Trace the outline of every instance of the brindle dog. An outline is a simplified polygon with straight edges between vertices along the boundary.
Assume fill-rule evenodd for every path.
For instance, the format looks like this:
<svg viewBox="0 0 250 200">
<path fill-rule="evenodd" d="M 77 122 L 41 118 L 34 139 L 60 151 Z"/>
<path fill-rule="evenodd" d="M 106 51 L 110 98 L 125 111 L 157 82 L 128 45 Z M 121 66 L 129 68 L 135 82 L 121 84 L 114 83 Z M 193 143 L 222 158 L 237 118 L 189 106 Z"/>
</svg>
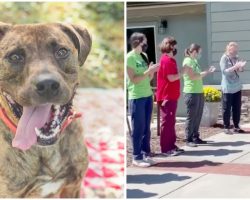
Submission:
<svg viewBox="0 0 250 200">
<path fill-rule="evenodd" d="M 84 63 L 90 51 L 92 41 L 87 29 L 74 25 L 57 23 L 47 24 L 9 25 L 11 24 L 0 23 L 0 81 L 1 111 L 8 120 L 0 119 L 0 197 L 68 197 L 75 198 L 79 196 L 81 182 L 88 165 L 87 150 L 83 142 L 82 129 L 79 119 L 70 123 L 63 131 L 63 126 L 72 113 L 72 102 L 78 81 L 78 67 Z"/>
</svg>

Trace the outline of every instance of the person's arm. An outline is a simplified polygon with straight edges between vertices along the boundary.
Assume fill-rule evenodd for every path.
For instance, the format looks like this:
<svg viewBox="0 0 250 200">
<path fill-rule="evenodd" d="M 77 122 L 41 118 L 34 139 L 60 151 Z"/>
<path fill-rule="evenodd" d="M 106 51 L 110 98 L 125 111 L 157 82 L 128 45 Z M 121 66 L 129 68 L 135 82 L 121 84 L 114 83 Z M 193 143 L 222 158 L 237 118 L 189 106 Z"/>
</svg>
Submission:
<svg viewBox="0 0 250 200">
<path fill-rule="evenodd" d="M 231 72 L 238 71 L 238 70 L 240 67 L 239 63 L 236 63 L 235 65 L 229 68 L 224 69 L 225 72 Z"/>
<path fill-rule="evenodd" d="M 183 67 L 182 67 L 178 73 L 179 74 L 175 74 L 169 75 L 167 77 L 170 82 L 173 82 L 177 80 L 181 79 L 181 77 L 185 74 L 186 74 L 189 69 L 188 70 L 186 66 L 185 66 Z"/>
<path fill-rule="evenodd" d="M 129 67 L 127 67 L 127 73 L 129 78 L 132 83 L 136 84 L 140 82 L 146 78 L 147 77 L 148 77 L 150 72 L 149 69 L 144 72 L 144 73 L 140 75 L 136 75 L 133 69 Z"/>
<path fill-rule="evenodd" d="M 182 74 L 180 73 L 172 75 L 167 75 L 168 80 L 171 82 L 173 82 L 180 79 L 182 76 Z"/>
<path fill-rule="evenodd" d="M 222 57 L 220 61 L 220 67 L 223 74 L 227 75 L 233 73 L 235 72 L 233 71 L 237 71 L 243 69 L 244 65 L 245 67 L 246 62 L 241 62 L 243 61 L 236 62 L 236 64 L 234 66 L 227 68 L 227 62 L 228 62 L 226 58 L 224 57 Z"/>
<path fill-rule="evenodd" d="M 140 82 L 146 78 L 151 76 L 150 75 L 152 72 L 153 74 L 158 70 L 159 66 L 158 62 L 157 64 L 153 64 L 151 63 L 149 67 L 145 72 L 144 70 L 144 73 L 139 75 L 135 74 L 134 70 L 132 68 L 128 67 L 127 68 L 127 73 L 129 78 L 132 83 L 136 84 Z"/>
<path fill-rule="evenodd" d="M 173 82 L 180 79 L 182 75 L 182 69 L 180 73 L 177 73 L 177 68 L 176 63 L 174 63 L 169 59 L 163 58 L 160 63 L 161 63 L 163 76 L 167 78 L 169 82 Z"/>
<path fill-rule="evenodd" d="M 155 72 L 149 74 L 150 82 L 154 77 Z"/>
<path fill-rule="evenodd" d="M 191 67 L 186 65 L 183 66 L 188 68 L 189 68 L 189 69 L 187 73 L 187 74 L 191 80 L 196 80 L 201 79 L 206 76 L 208 72 L 206 71 L 199 73 L 195 73 Z"/>
<path fill-rule="evenodd" d="M 244 69 L 247 63 L 246 61 L 241 60 L 240 63 L 241 61 L 241 65 L 237 70 L 237 72 L 244 72 Z"/>
<path fill-rule="evenodd" d="M 189 79 L 194 80 L 200 79 L 202 78 L 200 74 L 201 73 L 195 73 L 193 70 L 192 65 L 191 58 L 187 57 L 185 57 L 183 63 L 183 67 L 187 69 L 186 72 L 186 73 L 189 78 Z M 204 73 L 201 74 L 204 75 Z"/>
<path fill-rule="evenodd" d="M 199 73 L 195 73 L 192 68 L 186 65 L 184 65 L 184 67 L 188 67 L 189 69 L 188 71 L 187 69 L 187 74 L 191 80 L 198 80 L 203 78 L 209 74 L 213 73 L 215 70 L 213 66 L 212 65 L 209 69 Z"/>
</svg>

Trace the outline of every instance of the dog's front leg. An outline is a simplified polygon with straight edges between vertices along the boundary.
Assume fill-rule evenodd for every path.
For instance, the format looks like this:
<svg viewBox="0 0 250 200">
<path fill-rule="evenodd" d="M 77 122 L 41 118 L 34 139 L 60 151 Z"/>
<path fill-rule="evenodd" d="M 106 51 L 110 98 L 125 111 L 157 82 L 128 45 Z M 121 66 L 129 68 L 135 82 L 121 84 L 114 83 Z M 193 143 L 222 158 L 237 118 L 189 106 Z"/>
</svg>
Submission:
<svg viewBox="0 0 250 200">
<path fill-rule="evenodd" d="M 60 198 L 80 198 L 80 196 L 81 182 L 82 180 L 78 180 L 80 181 L 77 181 L 65 186 L 66 187 L 63 187 L 60 194 Z"/>
</svg>

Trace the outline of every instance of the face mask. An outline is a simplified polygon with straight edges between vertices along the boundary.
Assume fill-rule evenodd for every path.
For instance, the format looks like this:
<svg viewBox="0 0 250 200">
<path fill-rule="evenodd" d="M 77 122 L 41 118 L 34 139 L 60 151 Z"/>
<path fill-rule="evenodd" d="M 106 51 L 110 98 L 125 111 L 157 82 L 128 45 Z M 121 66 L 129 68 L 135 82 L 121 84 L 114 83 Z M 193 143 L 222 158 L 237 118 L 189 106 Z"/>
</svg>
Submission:
<svg viewBox="0 0 250 200">
<path fill-rule="evenodd" d="M 174 49 L 172 52 L 174 57 L 177 53 L 177 49 Z"/>
<path fill-rule="evenodd" d="M 201 57 L 202 56 L 200 52 L 197 56 L 198 61 Z"/>
<path fill-rule="evenodd" d="M 141 47 L 143 52 L 146 52 L 148 47 L 148 45 L 144 43 Z"/>
</svg>

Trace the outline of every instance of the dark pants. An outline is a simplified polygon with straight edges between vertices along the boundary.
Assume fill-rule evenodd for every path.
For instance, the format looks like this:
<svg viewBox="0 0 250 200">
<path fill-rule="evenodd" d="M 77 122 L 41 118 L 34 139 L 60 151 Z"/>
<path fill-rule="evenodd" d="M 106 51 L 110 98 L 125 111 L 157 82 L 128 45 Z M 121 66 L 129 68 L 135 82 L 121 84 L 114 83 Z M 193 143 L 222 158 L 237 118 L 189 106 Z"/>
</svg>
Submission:
<svg viewBox="0 0 250 200">
<path fill-rule="evenodd" d="M 222 111 L 224 126 L 224 128 L 228 129 L 230 128 L 230 124 L 231 110 L 232 112 L 233 123 L 235 128 L 239 128 L 240 117 L 241 113 L 241 91 L 238 92 L 233 94 L 225 93 L 222 94 Z"/>
<path fill-rule="evenodd" d="M 185 132 L 186 136 L 186 140 L 187 142 L 191 142 L 195 139 L 199 138 L 199 128 L 203 112 L 204 102 L 204 94 L 202 93 L 186 93 L 184 96 L 185 103 L 187 107 L 187 116 Z"/>
<path fill-rule="evenodd" d="M 135 160 L 139 160 L 143 159 L 143 154 L 149 154 L 151 150 L 150 149 L 150 140 L 151 134 L 150 127 L 153 104 L 153 100 L 151 95 L 150 97 L 141 98 L 132 100 L 129 100 L 130 112 L 131 114 L 132 136 L 133 157 Z"/>
<path fill-rule="evenodd" d="M 160 138 L 161 152 L 164 153 L 165 153 L 176 148 L 175 144 L 176 140 L 176 136 L 175 127 L 176 117 L 177 101 L 168 100 L 162 107 L 162 105 L 160 106 L 161 118 L 161 131 Z"/>
</svg>

